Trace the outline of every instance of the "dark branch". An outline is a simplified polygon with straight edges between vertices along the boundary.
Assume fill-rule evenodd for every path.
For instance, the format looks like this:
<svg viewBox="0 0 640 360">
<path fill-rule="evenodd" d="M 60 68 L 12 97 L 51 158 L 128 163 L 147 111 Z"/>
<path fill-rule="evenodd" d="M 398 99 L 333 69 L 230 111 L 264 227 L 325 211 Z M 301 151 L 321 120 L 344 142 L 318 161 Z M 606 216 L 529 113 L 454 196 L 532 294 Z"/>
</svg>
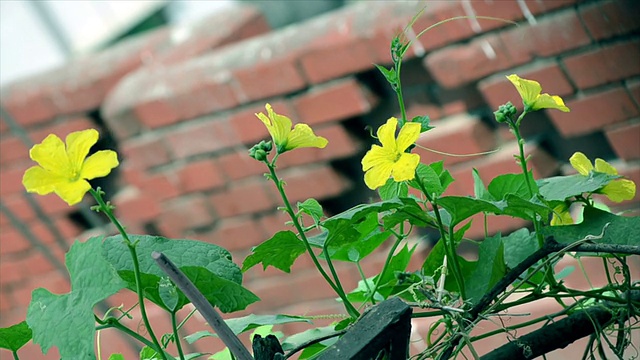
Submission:
<svg viewBox="0 0 640 360">
<path fill-rule="evenodd" d="M 587 336 L 607 327 L 615 321 L 625 322 L 632 314 L 627 307 L 623 307 L 618 304 L 606 302 L 599 306 L 595 306 L 574 313 L 563 319 L 543 327 L 506 344 L 481 357 L 481 360 L 522 360 L 533 359 L 547 353 L 567 346 L 580 338 Z M 627 293 L 631 301 L 640 301 L 640 290 L 633 290 Z"/>
</svg>

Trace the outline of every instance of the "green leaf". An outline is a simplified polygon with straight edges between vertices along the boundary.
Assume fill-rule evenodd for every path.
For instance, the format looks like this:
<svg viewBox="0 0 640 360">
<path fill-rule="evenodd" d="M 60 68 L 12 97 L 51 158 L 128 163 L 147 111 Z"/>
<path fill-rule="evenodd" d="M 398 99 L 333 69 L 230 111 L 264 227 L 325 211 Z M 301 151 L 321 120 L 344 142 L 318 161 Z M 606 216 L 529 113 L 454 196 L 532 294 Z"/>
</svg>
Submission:
<svg viewBox="0 0 640 360">
<path fill-rule="evenodd" d="M 206 268 L 191 266 L 186 266 L 181 268 L 184 274 L 196 284 L 197 288 L 202 292 L 206 299 L 212 304 L 219 307 L 222 312 L 227 313 L 240 310 L 244 310 L 250 304 L 260 300 L 257 296 L 247 289 L 237 283 L 216 275 Z"/>
<path fill-rule="evenodd" d="M 311 216 L 315 223 L 317 224 L 324 215 L 322 207 L 317 200 L 313 199 L 314 198 L 310 198 L 301 203 L 298 202 L 297 206 L 299 210 Z"/>
<path fill-rule="evenodd" d="M 415 250 L 417 245 L 412 246 L 414 247 L 409 248 L 408 244 L 405 244 L 402 249 L 392 256 L 388 266 L 380 281 L 380 285 L 384 285 L 397 278 L 395 276 L 396 272 L 404 272 L 409 264 L 412 255 Z"/>
<path fill-rule="evenodd" d="M 436 194 L 438 197 L 443 191 L 439 176 L 433 168 L 427 165 L 420 163 L 416 169 L 416 179 L 409 181 L 409 185 L 418 190 L 427 192 L 427 195 Z M 421 185 L 421 183 L 424 187 L 424 191 Z"/>
<path fill-rule="evenodd" d="M 437 195 L 441 195 L 447 189 L 449 185 L 455 181 L 448 170 L 444 169 L 444 161 L 440 161 L 432 163 L 428 165 L 439 175 L 440 182 L 442 189 L 442 193 Z"/>
<path fill-rule="evenodd" d="M 394 68 L 387 69 L 384 67 L 380 65 L 374 64 L 374 65 L 382 74 L 390 85 L 395 86 L 397 83 L 397 76 L 396 72 Z"/>
<path fill-rule="evenodd" d="M 444 208 L 451 216 L 451 226 L 455 226 L 466 219 L 476 214 L 485 212 L 497 214 L 501 214 L 503 209 L 507 206 L 505 201 L 490 202 L 485 200 L 477 199 L 468 197 L 450 196 L 443 197 L 438 200 L 438 204 Z"/>
<path fill-rule="evenodd" d="M 491 194 L 489 193 L 485 187 L 483 182 L 479 175 L 478 171 L 474 168 L 472 171 L 472 173 L 474 181 L 474 193 L 476 198 L 484 200 L 491 201 L 495 200 Z"/>
<path fill-rule="evenodd" d="M 446 251 L 444 241 L 438 241 L 432 249 L 422 265 L 423 273 L 428 276 L 438 280 Z M 460 264 L 463 274 L 470 273 L 475 267 L 475 263 L 466 260 L 460 256 L 456 255 L 459 264 Z M 451 275 L 451 270 L 448 270 L 449 274 L 446 278 L 445 285 L 445 289 L 451 292 L 459 292 L 459 288 L 455 280 L 453 275 Z M 468 229 L 471 223 L 471 222 L 464 226 Z M 452 260 L 448 259 L 449 268 Z"/>
<path fill-rule="evenodd" d="M 423 133 L 430 130 L 434 128 L 433 126 L 430 126 L 430 120 L 429 116 L 425 115 L 423 116 L 417 116 L 412 119 L 411 122 L 416 122 L 421 124 L 421 128 L 420 133 Z"/>
<path fill-rule="evenodd" d="M 296 234 L 288 230 L 278 232 L 270 239 L 262 243 L 253 249 L 251 254 L 244 260 L 243 264 L 242 271 L 246 271 L 260 262 L 265 270 L 269 265 L 288 273 L 291 271 L 291 267 L 297 258 L 307 250 L 304 243 L 298 238 Z"/>
<path fill-rule="evenodd" d="M 511 194 L 507 194 L 505 198 L 508 206 L 504 209 L 503 214 L 521 218 L 527 220 L 534 221 L 534 214 L 540 215 L 543 219 L 547 219 L 552 211 L 552 208 L 542 203 L 536 196 L 530 200 L 527 200 Z"/>
<path fill-rule="evenodd" d="M 377 229 L 370 233 L 363 235 L 362 238 L 357 241 L 338 248 L 330 247 L 328 250 L 330 258 L 334 260 L 349 262 L 358 262 L 360 261 L 370 254 L 381 245 L 384 241 L 388 239 L 391 234 L 389 231 L 381 231 Z"/>
<path fill-rule="evenodd" d="M 32 339 L 32 332 L 25 320 L 19 323 L 6 328 L 0 328 L 0 347 L 12 351 L 17 351 L 29 341 Z"/>
<path fill-rule="evenodd" d="M 498 234 L 492 237 L 487 238 L 480 243 L 479 250 L 478 261 L 475 263 L 474 270 L 470 272 L 465 272 L 463 275 L 465 279 L 466 300 L 472 303 L 477 303 L 483 295 L 491 289 L 506 273 L 506 269 L 504 259 L 504 250 L 500 234 Z"/>
<path fill-rule="evenodd" d="M 528 229 L 523 228 L 513 232 L 507 236 L 502 238 L 504 250 L 504 260 L 507 267 L 511 269 L 515 267 L 529 256 L 539 249 L 539 245 L 536 238 L 535 233 L 530 233 Z"/>
<path fill-rule="evenodd" d="M 33 290 L 31 303 L 28 308 L 26 322 L 33 332 L 33 341 L 41 346 L 43 353 L 47 353 L 52 346 L 56 346 L 62 358 L 85 359 L 95 359 L 94 345 L 95 331 L 95 322 L 93 308 L 97 303 L 116 293 L 127 285 L 118 276 L 109 262 L 103 257 L 101 237 L 94 237 L 83 243 L 75 241 L 66 256 L 66 266 L 69 272 L 71 281 L 71 292 L 63 295 L 56 295 L 43 288 Z"/>
<path fill-rule="evenodd" d="M 585 193 L 591 193 L 596 191 L 608 184 L 610 182 L 620 177 L 616 175 L 612 175 L 596 172 L 590 172 L 588 176 L 577 174 L 569 176 L 560 176 L 537 180 L 541 196 L 548 201 L 563 201 L 568 198 Z"/>
<path fill-rule="evenodd" d="M 585 207 L 584 212 L 584 219 L 582 223 L 576 225 L 560 226 L 549 226 L 542 229 L 544 236 L 553 236 L 557 242 L 564 244 L 570 244 L 588 237 L 593 239 L 589 242 L 616 245 L 627 245 L 636 246 L 640 245 L 640 217 L 625 217 L 612 214 L 593 207 Z M 600 236 L 601 234 L 603 238 L 596 238 Z"/>
<path fill-rule="evenodd" d="M 250 314 L 250 315 L 238 318 L 229 319 L 225 320 L 230 329 L 237 335 L 256 328 L 267 325 L 274 325 L 298 322 L 312 323 L 310 320 L 301 316 L 283 315 L 260 315 Z M 207 331 L 201 331 L 185 337 L 186 341 L 191 344 L 200 339 L 207 337 L 217 337 L 217 335 Z"/>
<path fill-rule="evenodd" d="M 156 351 L 151 348 L 147 346 L 146 346 L 141 349 L 139 356 L 140 354 L 140 360 L 162 360 L 162 357 Z"/>
<path fill-rule="evenodd" d="M 233 290 L 235 294 L 241 294 L 242 273 L 237 265 L 232 261 L 231 254 L 223 248 L 213 244 L 199 241 L 179 239 L 169 239 L 159 236 L 137 235 L 129 235 L 132 242 L 137 243 L 136 248 L 141 274 L 141 286 L 144 290 L 144 296 L 157 305 L 166 309 L 165 305 L 160 296 L 159 287 L 160 280 L 167 275 L 157 266 L 151 255 L 152 251 L 162 252 L 179 268 L 184 272 L 187 267 L 200 267 L 205 271 L 193 273 L 198 274 L 209 274 L 217 279 L 213 280 L 202 277 L 194 278 L 187 275 L 197 288 L 207 296 L 211 282 L 222 283 L 226 280 L 231 283 L 235 283 L 239 287 Z M 127 282 L 127 287 L 133 291 L 136 289 L 133 265 L 129 250 L 120 235 L 106 238 L 103 245 L 103 251 L 107 260 L 114 266 L 121 278 Z M 241 310 L 244 308 L 234 308 L 228 304 L 217 302 L 222 298 L 206 297 L 214 306 L 233 311 Z M 190 301 L 179 290 L 179 300 L 175 308 L 176 312 Z M 243 304 L 246 298 L 236 300 L 229 299 L 232 304 Z"/>
<path fill-rule="evenodd" d="M 405 204 L 397 208 L 393 211 L 383 216 L 383 220 L 384 228 L 388 230 L 403 222 L 408 221 L 411 225 L 422 227 L 431 226 L 435 226 L 435 218 L 423 210 L 421 206 L 412 198 L 397 199 Z"/>
<path fill-rule="evenodd" d="M 532 197 L 527 186 L 526 177 L 521 173 L 517 174 L 504 174 L 498 176 L 491 181 L 488 187 L 489 193 L 497 200 L 502 200 L 506 198 L 506 196 L 510 194 L 515 195 L 521 198 L 528 199 Z M 538 192 L 536 184 L 530 172 L 528 174 L 530 182 L 533 188 L 534 194 Z"/>
<path fill-rule="evenodd" d="M 159 289 L 158 288 L 159 295 L 163 303 L 167 309 L 171 312 L 175 310 L 179 300 L 179 295 L 177 287 L 173 283 L 169 278 L 161 278 L 160 282 L 158 283 Z"/>
<path fill-rule="evenodd" d="M 323 327 L 312 329 L 307 330 L 303 332 L 287 337 L 282 343 L 283 350 L 288 351 L 293 349 L 311 340 L 334 333 L 335 331 L 333 326 L 326 326 L 328 327 Z M 325 347 L 329 346 L 337 341 L 338 337 L 336 337 L 321 342 Z"/>
<path fill-rule="evenodd" d="M 385 184 L 377 190 L 382 201 L 383 200 L 390 200 L 394 198 L 403 197 L 407 197 L 408 193 L 408 187 L 406 182 L 397 182 L 393 179 L 389 178 Z"/>
<path fill-rule="evenodd" d="M 114 353 L 109 356 L 109 360 L 125 360 L 124 356 L 123 355 L 118 353 Z"/>
</svg>

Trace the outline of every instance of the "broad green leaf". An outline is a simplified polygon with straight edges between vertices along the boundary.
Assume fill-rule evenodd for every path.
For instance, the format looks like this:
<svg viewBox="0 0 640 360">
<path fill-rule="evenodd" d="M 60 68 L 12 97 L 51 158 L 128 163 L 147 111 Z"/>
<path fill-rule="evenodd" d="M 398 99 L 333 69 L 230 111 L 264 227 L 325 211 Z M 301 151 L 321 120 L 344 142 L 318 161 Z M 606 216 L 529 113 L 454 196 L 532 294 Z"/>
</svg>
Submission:
<svg viewBox="0 0 640 360">
<path fill-rule="evenodd" d="M 430 196 L 435 193 L 437 197 L 444 191 L 442 186 L 440 180 L 439 176 L 433 168 L 427 165 L 420 163 L 416 169 L 416 179 L 409 181 L 409 185 L 418 190 L 425 192 Z"/>
<path fill-rule="evenodd" d="M 473 168 L 472 173 L 474 181 L 474 194 L 476 198 L 484 200 L 491 201 L 495 200 L 488 190 L 486 189 L 484 184 L 478 173 L 477 169 Z"/>
<path fill-rule="evenodd" d="M 398 200 L 403 202 L 405 206 L 398 207 L 391 212 L 383 216 L 384 229 L 391 229 L 403 222 L 408 221 L 411 225 L 422 227 L 433 226 L 435 223 L 435 217 L 424 211 L 422 207 L 412 198 L 403 198 Z"/>
<path fill-rule="evenodd" d="M 0 347 L 12 351 L 17 351 L 29 341 L 32 339 L 32 332 L 25 320 L 19 323 L 6 328 L 0 328 Z"/>
<path fill-rule="evenodd" d="M 416 122 L 421 124 L 421 128 L 420 133 L 423 133 L 430 130 L 434 128 L 433 126 L 430 126 L 430 117 L 426 115 L 422 116 L 417 116 L 413 118 L 412 118 L 411 122 Z"/>
<path fill-rule="evenodd" d="M 475 264 L 473 271 L 463 273 L 465 280 L 466 300 L 472 303 L 477 303 L 484 294 L 492 288 L 506 273 L 506 269 L 504 261 L 504 250 L 500 234 L 498 234 L 492 237 L 484 239 L 480 244 L 479 249 L 478 261 Z"/>
<path fill-rule="evenodd" d="M 442 193 L 437 195 L 441 195 L 447 189 L 449 185 L 455 181 L 451 175 L 449 171 L 444 168 L 444 161 L 437 161 L 439 162 L 434 162 L 428 165 L 437 173 L 439 177 L 442 190 Z"/>
<path fill-rule="evenodd" d="M 502 214 L 521 218 L 527 220 L 534 220 L 534 213 L 540 215 L 543 219 L 547 219 L 552 211 L 552 208 L 542 203 L 539 199 L 535 197 L 530 200 L 527 200 L 516 195 L 507 194 L 505 198 L 508 205 L 504 210 Z"/>
<path fill-rule="evenodd" d="M 625 245 L 640 246 L 640 217 L 625 217 L 612 214 L 593 207 L 586 207 L 584 210 L 584 221 L 578 225 L 556 226 L 550 226 L 542 228 L 542 232 L 545 236 L 553 236 L 557 242 L 564 244 L 570 244 L 588 237 L 592 239 L 590 242 L 615 245 Z M 598 238 L 601 234 L 603 238 Z"/>
<path fill-rule="evenodd" d="M 301 316 L 285 315 L 260 315 L 250 314 L 250 315 L 238 318 L 229 319 L 225 320 L 230 329 L 237 335 L 256 328 L 267 325 L 275 325 L 296 322 L 302 322 L 311 323 L 310 320 Z M 217 335 L 207 331 L 201 331 L 185 337 L 186 341 L 191 344 L 200 339 L 207 337 L 216 337 Z"/>
<path fill-rule="evenodd" d="M 407 197 L 408 193 L 408 187 L 406 182 L 397 182 L 393 179 L 389 178 L 383 186 L 378 189 L 379 196 L 383 201 L 401 197 Z"/>
<path fill-rule="evenodd" d="M 524 174 L 506 174 L 500 175 L 493 179 L 488 186 L 488 190 L 495 200 L 504 200 L 508 194 L 512 194 L 521 198 L 528 199 L 537 193 L 537 186 L 530 172 L 528 174 L 530 183 L 532 184 L 534 194 L 530 194 Z"/>
<path fill-rule="evenodd" d="M 529 256 L 539 249 L 539 246 L 536 238 L 535 233 L 530 233 L 528 229 L 523 228 L 513 232 L 507 236 L 502 238 L 504 249 L 504 261 L 507 267 L 511 269 L 515 267 Z"/>
<path fill-rule="evenodd" d="M 177 287 L 173 283 L 169 278 L 161 278 L 160 282 L 158 283 L 159 289 L 158 288 L 159 295 L 162 301 L 165 306 L 170 312 L 174 312 L 178 303 L 179 299 L 179 295 Z"/>
<path fill-rule="evenodd" d="M 283 350 L 288 351 L 293 349 L 311 340 L 334 333 L 335 331 L 333 326 L 326 326 L 328 327 L 323 327 L 312 329 L 307 330 L 303 332 L 287 337 L 282 343 Z M 317 350 L 321 350 L 328 346 L 330 346 L 337 341 L 338 337 L 335 337 L 321 342 L 322 346 L 322 349 L 314 349 L 311 353 L 304 356 L 307 356 L 317 353 Z"/>
<path fill-rule="evenodd" d="M 229 313 L 234 311 L 243 310 L 250 304 L 260 300 L 257 296 L 247 289 L 240 285 L 232 281 L 216 275 L 206 268 L 191 266 L 187 266 L 180 268 L 186 276 L 193 281 L 196 286 L 209 302 L 214 305 L 219 307 L 222 312 Z"/>
<path fill-rule="evenodd" d="M 349 262 L 359 262 L 374 251 L 376 249 L 386 240 L 390 237 L 391 233 L 387 231 L 381 231 L 377 229 L 366 235 L 358 241 L 339 248 L 329 248 L 330 259 Z"/>
<path fill-rule="evenodd" d="M 310 198 L 302 202 L 297 204 L 298 210 L 311 216 L 315 223 L 318 223 L 323 216 L 323 211 L 322 207 L 317 200 L 313 199 L 314 198 Z"/>
<path fill-rule="evenodd" d="M 118 353 L 114 353 L 109 356 L 109 360 L 125 360 L 124 356 L 123 355 Z"/>
<path fill-rule="evenodd" d="M 288 273 L 291 271 L 291 267 L 297 258 L 307 250 L 304 243 L 298 238 L 296 234 L 288 230 L 278 232 L 270 239 L 262 243 L 253 249 L 251 254 L 244 260 L 243 264 L 242 271 L 246 271 L 260 262 L 265 270 L 269 265 Z"/>
<path fill-rule="evenodd" d="M 147 346 L 146 346 L 141 349 L 139 356 L 140 356 L 140 360 L 162 360 L 162 357 L 156 351 L 151 348 Z"/>
<path fill-rule="evenodd" d="M 72 292 L 61 295 L 56 295 L 43 288 L 33 290 L 31 303 L 28 308 L 26 322 L 33 332 L 33 341 L 41 346 L 43 353 L 47 353 L 52 346 L 56 346 L 62 358 L 83 359 L 95 359 L 94 345 L 95 331 L 95 322 L 93 308 L 97 303 L 116 293 L 127 285 L 119 277 L 112 265 L 102 255 L 102 237 L 94 237 L 83 243 L 75 242 L 67 253 L 65 263 L 70 275 Z"/>
<path fill-rule="evenodd" d="M 568 198 L 585 193 L 591 193 L 596 191 L 612 181 L 620 177 L 616 175 L 610 175 L 591 171 L 588 176 L 578 174 L 567 176 L 560 176 L 537 180 L 541 196 L 548 201 L 563 201 Z"/>
<path fill-rule="evenodd" d="M 404 272 L 409 264 L 412 255 L 416 248 L 416 246 L 409 248 L 408 244 L 405 244 L 402 249 L 393 255 L 385 272 L 381 278 L 380 283 L 382 285 L 386 284 L 395 279 L 396 272 Z"/>
<path fill-rule="evenodd" d="M 498 214 L 502 213 L 502 211 L 507 205 L 505 201 L 500 201 L 492 202 L 468 197 L 450 196 L 449 196 L 438 199 L 438 204 L 448 211 L 451 217 L 451 226 L 455 226 L 464 220 L 476 214 L 484 212 Z"/>
<path fill-rule="evenodd" d="M 184 272 L 186 267 L 200 267 L 218 279 L 213 282 L 222 282 L 226 280 L 239 286 L 234 293 L 241 293 L 242 273 L 237 265 L 232 262 L 231 254 L 223 248 L 216 245 L 200 241 L 177 239 L 169 239 L 159 236 L 137 235 L 129 235 L 131 241 L 136 242 L 136 248 L 141 274 L 141 287 L 145 289 L 144 296 L 160 307 L 166 308 L 159 294 L 159 281 L 166 275 L 157 265 L 151 256 L 152 251 L 162 252 L 179 268 Z M 129 289 L 135 291 L 135 279 L 133 269 L 133 262 L 127 247 L 122 240 L 120 235 L 106 238 L 103 245 L 103 250 L 105 257 L 116 269 L 121 278 L 125 280 Z M 189 278 L 206 297 L 208 291 L 208 287 L 212 280 L 203 278 Z M 176 312 L 190 301 L 179 291 L 180 298 L 175 308 Z M 234 308 L 228 304 L 212 302 L 213 305 L 218 306 L 222 309 L 239 310 L 244 308 Z M 237 301 L 229 300 L 234 304 L 240 304 L 245 301 L 242 299 Z M 208 298 L 209 302 L 214 300 L 213 296 Z"/>
<path fill-rule="evenodd" d="M 221 351 L 214 354 L 207 359 L 209 360 L 234 360 L 229 349 L 227 348 L 226 348 Z"/>
</svg>

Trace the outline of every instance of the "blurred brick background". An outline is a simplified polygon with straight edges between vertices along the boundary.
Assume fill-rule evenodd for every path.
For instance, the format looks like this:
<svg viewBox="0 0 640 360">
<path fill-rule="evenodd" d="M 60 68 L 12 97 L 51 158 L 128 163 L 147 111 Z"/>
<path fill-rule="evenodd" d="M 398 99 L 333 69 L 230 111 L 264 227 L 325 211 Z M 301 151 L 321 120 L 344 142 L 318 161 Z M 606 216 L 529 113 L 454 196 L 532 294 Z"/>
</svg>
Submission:
<svg viewBox="0 0 640 360">
<path fill-rule="evenodd" d="M 451 21 L 428 32 L 412 45 L 402 71 L 409 116 L 429 115 L 436 129 L 423 135 L 418 144 L 443 152 L 467 154 L 499 149 L 490 155 L 466 157 L 443 156 L 420 150 L 424 163 L 443 159 L 456 179 L 447 194 L 473 195 L 471 168 L 477 168 L 486 183 L 499 173 L 520 171 L 512 156 L 517 150 L 513 135 L 493 121 L 492 111 L 508 100 L 522 107 L 516 91 L 504 76 L 512 73 L 541 82 L 544 92 L 562 96 L 572 112 L 541 112 L 528 116 L 523 127 L 534 172 L 538 178 L 570 172 L 566 164 L 571 153 L 582 150 L 589 158 L 602 157 L 616 166 L 620 172 L 640 185 L 640 8 L 637 1 L 532 0 L 523 2 L 478 0 L 434 2 L 360 2 L 282 29 L 271 30 L 262 14 L 255 8 L 242 5 L 193 24 L 155 30 L 74 61 L 61 68 L 2 88 L 0 131 L 0 305 L 1 327 L 23 321 L 32 289 L 43 286 L 57 293 L 69 290 L 62 264 L 67 246 L 75 239 L 85 240 L 103 220 L 87 211 L 89 203 L 71 208 L 54 196 L 26 198 L 21 182 L 23 171 L 31 165 L 26 142 L 39 142 L 50 132 L 62 137 L 72 131 L 97 127 L 103 140 L 97 146 L 119 151 L 122 166 L 100 184 L 117 206 L 120 219 L 132 233 L 148 233 L 213 242 L 230 250 L 239 265 L 253 247 L 285 227 L 286 218 L 275 209 L 282 203 L 272 185 L 263 178 L 264 167 L 247 156 L 247 149 L 269 134 L 253 114 L 264 110 L 265 101 L 297 122 L 307 123 L 330 141 L 327 149 L 300 149 L 282 156 L 279 168 L 292 202 L 315 196 L 329 215 L 376 196 L 364 186 L 359 161 L 372 142 L 364 126 L 376 127 L 398 112 L 395 97 L 373 64 L 390 64 L 389 42 L 425 4 L 426 9 L 413 28 L 416 33 L 440 20 L 461 15 L 491 16 L 517 22 L 517 26 L 505 22 L 471 19 Z M 295 263 L 292 274 L 255 268 L 246 273 L 244 285 L 263 299 L 240 314 L 259 313 L 322 314 L 343 312 L 304 255 Z M 135 358 L 135 346 L 108 330 L 101 333 L 104 354 L 123 352 L 126 358 Z M 507 232 L 528 224 L 507 217 L 489 217 L 490 232 Z M 346 288 L 354 287 L 359 277 L 354 267 L 339 266 Z M 362 265 L 368 277 L 378 272 L 384 259 L 378 254 Z M 213 352 L 221 347 L 215 340 L 202 340 L 186 349 Z M 56 358 L 55 348 L 43 357 L 32 344 L 21 353 L 26 359 Z M 169 319 L 151 309 L 152 323 L 159 324 L 156 332 L 169 332 Z M 134 305 L 136 297 L 123 293 L 109 300 L 109 305 Z M 187 323 L 185 334 L 207 328 L 199 318 Z M 614 209 L 638 211 L 640 196 Z M 475 221 L 468 237 L 482 237 L 482 221 Z M 289 334 L 306 327 L 291 325 L 278 328 Z M 551 358 L 567 358 L 572 348 Z M 417 269 L 423 260 L 417 258 L 411 269 Z M 601 273 L 600 261 L 591 268 Z M 584 282 L 579 275 L 567 281 Z"/>
</svg>

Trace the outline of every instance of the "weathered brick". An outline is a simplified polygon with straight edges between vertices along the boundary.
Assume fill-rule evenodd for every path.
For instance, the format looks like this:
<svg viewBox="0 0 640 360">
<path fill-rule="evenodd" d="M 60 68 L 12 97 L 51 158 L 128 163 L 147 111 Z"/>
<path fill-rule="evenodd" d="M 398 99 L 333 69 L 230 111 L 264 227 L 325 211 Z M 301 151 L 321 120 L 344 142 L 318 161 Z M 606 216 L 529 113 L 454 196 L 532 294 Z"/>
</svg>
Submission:
<svg viewBox="0 0 640 360">
<path fill-rule="evenodd" d="M 356 37 L 348 37 L 336 32 L 317 39 L 312 43 L 300 57 L 301 66 L 306 76 L 312 84 L 317 84 L 346 75 L 355 73 L 372 68 L 376 61 L 374 53 L 363 39 Z"/>
<path fill-rule="evenodd" d="M 259 244 L 268 238 L 262 231 L 256 222 L 249 218 L 244 217 L 242 218 L 223 219 L 215 228 L 212 232 L 201 235 L 205 241 L 221 246 L 230 251 L 248 249 Z"/>
<path fill-rule="evenodd" d="M 605 132 L 611 146 L 619 157 L 627 161 L 640 159 L 640 123 L 636 122 L 637 123 L 626 124 L 622 126 L 609 129 Z"/>
<path fill-rule="evenodd" d="M 9 168 L 5 166 L 0 173 L 0 196 L 4 197 L 10 194 L 14 194 L 19 193 L 25 191 L 22 182 L 22 178 L 26 170 L 30 164 L 21 163 L 13 166 Z"/>
<path fill-rule="evenodd" d="M 225 181 L 217 164 L 213 159 L 205 159 L 189 163 L 178 169 L 177 172 L 180 182 L 182 191 L 187 192 L 197 192 L 212 189 L 224 185 Z"/>
<path fill-rule="evenodd" d="M 311 124 L 334 121 L 338 121 L 367 113 L 371 110 L 378 100 L 362 85 L 352 78 L 347 79 L 321 86 L 312 88 L 310 91 L 294 100 L 294 107 L 299 117 L 300 122 Z"/>
<path fill-rule="evenodd" d="M 152 135 L 150 136 L 145 136 L 128 140 L 122 143 L 120 147 L 120 152 L 125 160 L 133 166 L 141 169 L 145 169 L 170 162 L 170 156 L 162 138 L 156 135 Z"/>
<path fill-rule="evenodd" d="M 21 221 L 27 222 L 35 219 L 36 215 L 34 211 L 30 205 L 25 198 L 25 194 L 15 194 L 8 196 L 3 196 L 2 201 L 3 205 L 15 216 Z"/>
<path fill-rule="evenodd" d="M 97 125 L 88 118 L 86 117 L 73 117 L 69 118 L 62 118 L 43 127 L 41 127 L 34 131 L 29 133 L 31 140 L 35 143 L 40 143 L 50 134 L 55 134 L 64 141 L 67 135 L 73 132 L 84 130 L 92 128 L 97 129 Z M 104 134 L 100 135 L 104 137 Z"/>
<path fill-rule="evenodd" d="M 218 162 L 224 174 L 231 180 L 236 180 L 255 175 L 259 175 L 268 172 L 268 170 L 263 163 L 257 161 L 249 156 L 248 151 L 236 151 L 222 156 L 218 158 Z"/>
<path fill-rule="evenodd" d="M 213 222 L 213 218 L 210 212 L 207 202 L 203 196 L 189 196 L 191 197 L 173 199 L 163 204 L 162 209 L 162 213 L 157 219 L 156 227 L 166 236 L 174 238 L 183 236 L 185 230 L 206 226 Z"/>
<path fill-rule="evenodd" d="M 569 75 L 573 81 L 580 89 L 584 89 L 628 78 L 640 74 L 640 41 L 626 42 L 620 43 L 565 58 L 563 61 Z"/>
<path fill-rule="evenodd" d="M 0 264 L 0 283 L 4 287 L 13 283 L 18 283 L 24 281 L 28 275 L 25 268 L 25 263 L 21 261 L 17 260 L 3 260 Z"/>
<path fill-rule="evenodd" d="M 224 218 L 263 211 L 275 208 L 275 203 L 273 199 L 267 191 L 265 187 L 273 184 L 266 183 L 264 179 L 257 179 L 237 184 L 233 184 L 226 190 L 212 195 L 209 199 L 212 206 L 215 210 L 217 215 Z"/>
<path fill-rule="evenodd" d="M 568 81 L 561 68 L 555 63 L 550 63 L 544 65 L 528 68 L 522 71 L 515 71 L 519 76 L 526 79 L 534 80 L 540 83 L 542 88 L 543 93 L 547 93 L 563 97 L 573 93 L 573 88 Z M 490 77 L 480 82 L 478 87 L 484 97 L 492 110 L 497 110 L 499 106 L 504 104 L 509 101 L 516 106 L 519 110 L 523 110 L 523 105 L 522 100 L 513 84 L 503 75 Z"/>
<path fill-rule="evenodd" d="M 500 33 L 500 38 L 507 53 L 514 65 L 525 63 L 536 57 L 546 57 L 554 55 L 589 44 L 591 41 L 574 10 L 567 10 L 559 13 L 547 16 L 543 18 L 535 25 L 526 25 L 512 28 Z"/>
<path fill-rule="evenodd" d="M 343 126 L 337 124 L 315 130 L 316 135 L 324 137 L 328 140 L 328 144 L 324 149 L 314 148 L 306 148 L 296 149 L 295 152 L 286 153 L 278 158 L 278 165 L 283 168 L 293 166 L 314 163 L 318 163 L 324 161 L 343 158 L 354 155 L 363 149 L 361 142 L 352 137 L 348 134 Z"/>
<path fill-rule="evenodd" d="M 567 113 L 556 111 L 549 111 L 548 114 L 556 127 L 560 131 L 563 136 L 576 136 L 591 133 L 609 125 L 627 120 L 638 115 L 638 109 L 623 88 L 619 87 L 592 94 L 565 102 L 571 111 Z"/>
<path fill-rule="evenodd" d="M 134 224 L 135 223 L 145 223 L 155 219 L 161 214 L 161 208 L 157 199 L 153 197 L 146 192 L 143 192 L 138 189 L 131 187 L 127 187 L 119 192 L 113 200 L 113 203 L 117 204 L 116 211 L 116 215 L 126 223 Z"/>
<path fill-rule="evenodd" d="M 463 114 L 439 121 L 438 126 L 434 129 L 422 134 L 416 143 L 421 146 L 441 152 L 457 155 L 468 155 L 470 156 L 448 156 L 439 154 L 417 147 L 412 152 L 421 155 L 422 162 L 429 163 L 441 160 L 445 160 L 445 167 L 456 163 L 473 159 L 479 157 L 470 155 L 471 154 L 489 151 L 493 149 L 496 145 L 494 133 L 477 117 Z"/>
<path fill-rule="evenodd" d="M 27 147 L 21 139 L 13 136 L 7 136 L 0 139 L 0 165 L 6 165 L 10 163 L 15 161 L 26 160 L 29 158 L 29 151 Z"/>
<path fill-rule="evenodd" d="M 638 81 L 627 81 L 627 88 L 629 92 L 637 107 L 640 109 L 640 80 L 636 80 Z"/>
<path fill-rule="evenodd" d="M 289 56 L 262 63 L 259 62 L 253 66 L 236 70 L 232 73 L 238 86 L 234 88 L 236 96 L 242 102 L 248 102 L 293 92 L 303 89 L 306 85 L 293 56 Z"/>
<path fill-rule="evenodd" d="M 589 4 L 579 9 L 579 13 L 585 25 L 592 37 L 596 40 L 600 40 L 614 36 L 621 35 L 640 29 L 640 22 L 637 21 L 637 14 L 640 13 L 640 5 L 637 1 L 631 0 L 616 0 L 614 1 L 602 1 Z"/>
<path fill-rule="evenodd" d="M 240 110 L 230 115 L 229 120 L 231 126 L 237 135 L 240 142 L 251 146 L 261 140 L 268 138 L 269 134 L 263 123 L 256 117 L 256 113 L 262 113 L 267 114 L 264 104 L 247 107 Z M 269 103 L 276 113 L 289 117 L 293 122 L 297 122 L 296 116 L 287 101 L 277 100 Z"/>
<path fill-rule="evenodd" d="M 0 254 L 4 255 L 11 254 L 19 253 L 28 250 L 31 246 L 27 239 L 22 236 L 17 230 L 10 226 L 6 225 L 0 230 Z"/>
<path fill-rule="evenodd" d="M 348 180 L 340 175 L 334 170 L 327 166 L 317 166 L 315 167 L 296 167 L 280 172 L 279 176 L 286 182 L 285 191 L 289 200 L 294 203 L 297 201 L 303 201 L 309 198 L 314 198 L 319 200 L 333 197 L 343 193 L 352 187 L 352 183 Z M 275 187 L 269 187 L 274 196 L 279 196 Z"/>
<path fill-rule="evenodd" d="M 168 145 L 173 155 L 177 158 L 185 158 L 190 156 L 213 152 L 236 144 L 238 141 L 233 130 L 226 119 L 213 118 L 211 119 L 206 119 L 197 123 L 183 125 L 174 131 L 170 132 L 167 136 Z"/>
</svg>

